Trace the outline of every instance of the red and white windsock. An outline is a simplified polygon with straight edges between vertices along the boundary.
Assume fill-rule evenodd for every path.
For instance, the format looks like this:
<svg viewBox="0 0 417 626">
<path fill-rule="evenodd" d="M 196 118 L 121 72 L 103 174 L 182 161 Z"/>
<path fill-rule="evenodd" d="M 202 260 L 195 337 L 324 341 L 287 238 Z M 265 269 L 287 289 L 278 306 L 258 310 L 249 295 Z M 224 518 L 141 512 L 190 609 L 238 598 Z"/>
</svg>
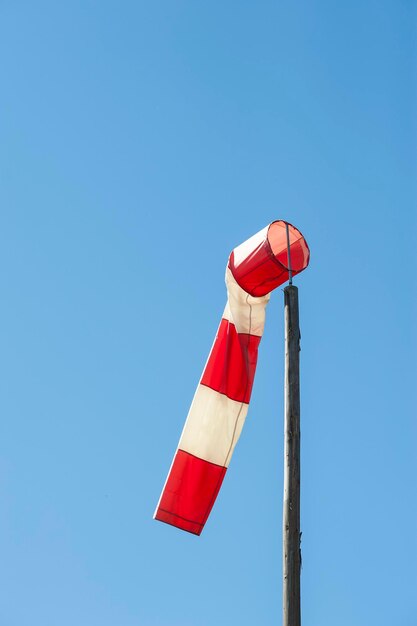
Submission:
<svg viewBox="0 0 417 626">
<path fill-rule="evenodd" d="M 309 249 L 304 237 L 294 226 L 282 221 L 275 221 L 232 251 L 226 270 L 227 302 L 214 343 L 194 397 L 168 476 L 155 512 L 154 518 L 200 536 L 218 494 L 244 423 L 247 414 L 257 362 L 258 348 L 263 332 L 266 306 L 272 290 L 287 281 L 290 267 L 294 276 L 307 267 L 309 260 Z M 288 262 L 287 224 L 291 266 Z"/>
</svg>

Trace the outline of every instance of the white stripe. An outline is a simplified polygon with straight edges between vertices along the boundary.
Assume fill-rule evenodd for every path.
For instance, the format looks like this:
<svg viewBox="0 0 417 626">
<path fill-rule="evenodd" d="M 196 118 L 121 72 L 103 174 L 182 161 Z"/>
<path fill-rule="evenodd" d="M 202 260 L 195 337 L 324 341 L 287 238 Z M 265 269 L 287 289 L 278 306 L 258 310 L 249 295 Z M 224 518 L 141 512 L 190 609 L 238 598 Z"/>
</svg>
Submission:
<svg viewBox="0 0 417 626">
<path fill-rule="evenodd" d="M 226 282 L 228 293 L 228 301 L 222 317 L 232 322 L 235 326 L 238 333 L 248 333 L 259 336 L 263 334 L 265 319 L 265 309 L 270 298 L 270 294 L 260 297 L 251 296 L 240 287 L 235 280 L 229 267 L 226 268 Z"/>
<path fill-rule="evenodd" d="M 200 384 L 197 389 L 190 409 L 178 447 L 183 450 L 200 458 L 222 466 L 228 467 L 234 448 L 239 438 L 247 414 L 248 404 L 235 401 L 220 393 Z"/>
</svg>

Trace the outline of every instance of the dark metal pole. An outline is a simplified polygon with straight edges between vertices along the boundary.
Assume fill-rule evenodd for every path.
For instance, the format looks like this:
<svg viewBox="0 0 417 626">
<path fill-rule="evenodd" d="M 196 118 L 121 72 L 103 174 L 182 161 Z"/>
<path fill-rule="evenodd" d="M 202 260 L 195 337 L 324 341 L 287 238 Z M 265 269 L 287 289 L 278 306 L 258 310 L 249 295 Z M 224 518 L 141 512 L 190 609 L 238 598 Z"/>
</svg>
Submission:
<svg viewBox="0 0 417 626">
<path fill-rule="evenodd" d="M 300 541 L 300 398 L 299 363 L 300 338 L 298 298 L 298 288 L 290 284 L 284 290 L 285 314 L 285 412 L 284 435 L 284 493 L 283 516 L 283 626 L 301 626 L 300 589 L 300 570 L 301 564 Z"/>
</svg>

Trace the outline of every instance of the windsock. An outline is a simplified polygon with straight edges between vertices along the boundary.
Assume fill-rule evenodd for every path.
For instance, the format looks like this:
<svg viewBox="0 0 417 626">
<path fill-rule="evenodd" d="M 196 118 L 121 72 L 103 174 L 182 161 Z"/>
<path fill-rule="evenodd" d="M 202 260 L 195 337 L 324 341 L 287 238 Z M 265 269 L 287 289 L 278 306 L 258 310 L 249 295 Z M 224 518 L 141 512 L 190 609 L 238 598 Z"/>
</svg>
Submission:
<svg viewBox="0 0 417 626">
<path fill-rule="evenodd" d="M 170 470 L 154 515 L 155 519 L 197 535 L 201 534 L 220 489 L 247 415 L 256 368 L 259 344 L 263 333 L 266 307 L 272 290 L 288 280 L 290 268 L 293 276 L 307 267 L 309 260 L 309 247 L 300 231 L 287 222 L 280 220 L 273 222 L 233 250 L 229 258 L 225 276 L 228 299 L 212 348 L 192 402 Z"/>
</svg>

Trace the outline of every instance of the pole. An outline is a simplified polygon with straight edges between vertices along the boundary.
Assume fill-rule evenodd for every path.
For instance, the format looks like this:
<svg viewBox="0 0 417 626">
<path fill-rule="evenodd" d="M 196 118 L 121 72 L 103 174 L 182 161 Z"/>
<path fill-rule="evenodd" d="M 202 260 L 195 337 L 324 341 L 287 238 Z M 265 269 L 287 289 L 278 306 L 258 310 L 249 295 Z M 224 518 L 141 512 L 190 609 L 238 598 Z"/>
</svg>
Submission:
<svg viewBox="0 0 417 626">
<path fill-rule="evenodd" d="M 301 564 L 300 541 L 301 536 L 300 529 L 300 398 L 299 361 L 300 339 L 298 297 L 298 288 L 290 284 L 284 290 L 285 314 L 285 407 L 284 430 L 284 492 L 283 515 L 283 626 L 301 626 L 300 591 L 300 572 Z"/>
</svg>

